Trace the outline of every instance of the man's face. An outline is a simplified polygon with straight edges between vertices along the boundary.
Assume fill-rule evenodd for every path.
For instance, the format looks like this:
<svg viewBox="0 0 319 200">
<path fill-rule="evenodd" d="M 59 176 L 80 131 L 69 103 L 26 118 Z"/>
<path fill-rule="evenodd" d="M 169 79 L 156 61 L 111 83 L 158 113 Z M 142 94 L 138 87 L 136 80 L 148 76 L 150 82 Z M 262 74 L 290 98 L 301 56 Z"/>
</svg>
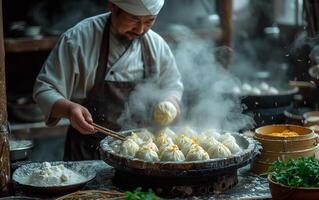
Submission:
<svg viewBox="0 0 319 200">
<path fill-rule="evenodd" d="M 111 8 L 112 14 L 112 27 L 116 34 L 120 35 L 119 36 L 131 41 L 138 37 L 143 35 L 144 34 L 151 28 L 155 21 L 156 17 L 152 15 L 148 16 L 138 16 L 132 15 L 120 9 L 114 5 L 112 6 L 115 6 Z"/>
</svg>

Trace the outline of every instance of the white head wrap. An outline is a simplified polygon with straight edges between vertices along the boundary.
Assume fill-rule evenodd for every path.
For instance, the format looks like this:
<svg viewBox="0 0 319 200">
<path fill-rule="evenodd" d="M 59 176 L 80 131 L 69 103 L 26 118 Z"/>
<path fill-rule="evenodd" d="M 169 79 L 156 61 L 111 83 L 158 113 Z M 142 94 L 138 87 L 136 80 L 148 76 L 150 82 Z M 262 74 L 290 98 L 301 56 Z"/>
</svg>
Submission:
<svg viewBox="0 0 319 200">
<path fill-rule="evenodd" d="M 140 16 L 153 15 L 157 15 L 161 9 L 164 4 L 164 0 L 111 0 L 109 1 L 116 5 L 120 8 L 129 13 L 133 15 Z"/>
</svg>

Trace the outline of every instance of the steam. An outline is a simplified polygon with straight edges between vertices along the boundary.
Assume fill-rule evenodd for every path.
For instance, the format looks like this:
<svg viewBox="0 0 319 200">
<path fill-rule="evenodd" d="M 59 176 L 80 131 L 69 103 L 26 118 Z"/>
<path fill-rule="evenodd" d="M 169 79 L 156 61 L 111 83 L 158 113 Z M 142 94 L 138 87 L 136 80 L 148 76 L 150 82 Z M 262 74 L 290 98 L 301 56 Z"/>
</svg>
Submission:
<svg viewBox="0 0 319 200">
<path fill-rule="evenodd" d="M 250 117 L 242 114 L 243 109 L 240 102 L 240 99 L 230 95 L 231 89 L 240 83 L 240 81 L 223 68 L 216 60 L 214 53 L 218 52 L 222 58 L 218 58 L 219 60 L 224 59 L 224 54 L 219 52 L 227 52 L 226 47 L 222 48 L 216 48 L 213 42 L 207 40 L 203 40 L 195 36 L 187 27 L 181 26 L 175 26 L 172 31 L 176 36 L 177 40 L 179 37 L 178 43 L 173 51 L 180 70 L 185 88 L 183 106 L 184 115 L 183 116 L 182 123 L 190 123 L 196 126 L 206 127 L 218 129 L 238 131 L 245 128 L 252 127 L 254 121 Z"/>
<path fill-rule="evenodd" d="M 230 95 L 232 88 L 240 83 L 240 81 L 223 68 L 216 60 L 214 54 L 217 50 L 223 53 L 225 49 L 215 48 L 214 44 L 210 41 L 202 40 L 194 35 L 187 27 L 175 25 L 170 32 L 176 34 L 177 43 L 171 48 L 174 54 L 180 71 L 185 89 L 183 97 L 182 108 L 182 115 L 180 120 L 177 125 L 187 124 L 196 127 L 203 127 L 235 131 L 253 127 L 254 123 L 253 119 L 246 115 L 242 114 L 243 108 L 238 97 Z M 139 115 L 138 117 L 145 122 L 150 122 L 152 111 L 152 105 L 156 102 L 163 98 L 162 93 L 155 83 L 147 82 L 138 86 L 130 97 L 128 105 L 126 110 L 120 118 L 120 123 L 124 126 L 135 126 L 139 123 L 133 123 L 128 120 L 132 113 Z"/>
</svg>

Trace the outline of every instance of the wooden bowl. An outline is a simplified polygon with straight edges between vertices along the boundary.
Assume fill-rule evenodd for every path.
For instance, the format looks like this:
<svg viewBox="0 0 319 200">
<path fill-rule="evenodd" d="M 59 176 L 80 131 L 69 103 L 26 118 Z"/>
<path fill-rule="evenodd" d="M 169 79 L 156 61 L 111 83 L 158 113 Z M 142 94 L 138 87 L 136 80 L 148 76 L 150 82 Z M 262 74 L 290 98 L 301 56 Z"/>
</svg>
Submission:
<svg viewBox="0 0 319 200">
<path fill-rule="evenodd" d="M 275 182 L 271 179 L 271 175 L 268 175 L 268 181 L 270 190 L 272 195 L 272 199 L 275 200 L 317 200 L 319 196 L 319 188 L 315 188 L 295 187 L 291 187 L 280 184 Z"/>
</svg>

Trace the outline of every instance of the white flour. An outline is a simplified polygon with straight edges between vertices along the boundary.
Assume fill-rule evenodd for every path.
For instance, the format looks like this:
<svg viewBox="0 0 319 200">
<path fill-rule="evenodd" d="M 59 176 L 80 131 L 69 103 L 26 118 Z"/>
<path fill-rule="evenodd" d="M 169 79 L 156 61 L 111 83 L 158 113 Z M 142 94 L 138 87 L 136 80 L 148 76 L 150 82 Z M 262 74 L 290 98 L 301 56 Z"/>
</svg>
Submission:
<svg viewBox="0 0 319 200">
<path fill-rule="evenodd" d="M 42 167 L 33 171 L 28 181 L 29 184 L 35 186 L 61 186 L 65 185 L 74 184 L 85 181 L 85 177 L 65 167 L 62 164 L 54 166 L 47 162 L 44 162 Z"/>
</svg>

